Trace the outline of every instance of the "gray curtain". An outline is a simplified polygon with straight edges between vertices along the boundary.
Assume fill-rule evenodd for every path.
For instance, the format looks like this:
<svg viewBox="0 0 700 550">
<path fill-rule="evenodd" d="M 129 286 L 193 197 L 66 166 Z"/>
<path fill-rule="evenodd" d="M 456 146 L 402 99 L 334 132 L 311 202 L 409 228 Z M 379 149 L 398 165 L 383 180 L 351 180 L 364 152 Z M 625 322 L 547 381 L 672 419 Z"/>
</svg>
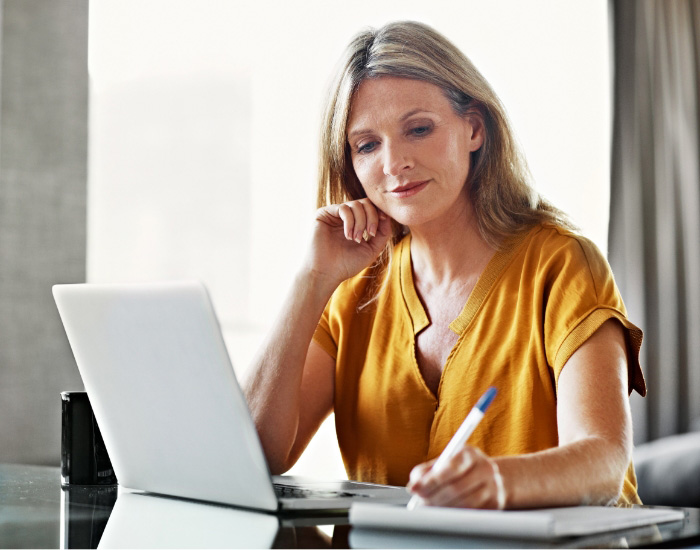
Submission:
<svg viewBox="0 0 700 550">
<path fill-rule="evenodd" d="M 86 233 L 88 90 L 87 50 L 88 0 L 0 0 L 0 390 L 0 462 L 58 464 L 60 459 L 61 411 L 60 391 L 81 390 L 83 386 L 52 298 L 51 287 L 55 283 L 84 281 L 86 268 Z"/>
<path fill-rule="evenodd" d="M 649 390 L 646 398 L 632 397 L 636 443 L 691 430 L 700 418 L 700 78 L 700 0 L 612 0 L 614 63 L 614 110 L 609 255 L 611 264 L 631 317 L 645 332 L 642 360 Z"/>
</svg>

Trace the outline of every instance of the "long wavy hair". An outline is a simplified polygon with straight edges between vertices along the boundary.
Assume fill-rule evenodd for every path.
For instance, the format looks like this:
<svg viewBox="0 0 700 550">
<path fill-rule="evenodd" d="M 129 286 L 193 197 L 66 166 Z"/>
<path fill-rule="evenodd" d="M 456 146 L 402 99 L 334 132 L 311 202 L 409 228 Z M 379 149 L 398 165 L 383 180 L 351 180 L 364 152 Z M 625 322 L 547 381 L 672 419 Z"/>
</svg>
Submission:
<svg viewBox="0 0 700 550">
<path fill-rule="evenodd" d="M 366 195 L 353 169 L 347 137 L 347 124 L 354 96 L 360 84 L 366 79 L 388 76 L 426 81 L 441 88 L 457 114 L 463 116 L 476 112 L 483 119 L 484 141 L 480 149 L 472 153 L 471 165 L 466 187 L 469 193 L 480 233 L 487 243 L 497 249 L 509 238 L 525 231 L 537 224 L 547 222 L 574 230 L 565 214 L 550 204 L 533 189 L 527 165 L 515 140 L 505 109 L 487 81 L 464 54 L 441 34 L 425 24 L 409 21 L 390 23 L 380 28 L 362 31 L 353 38 L 342 56 L 329 92 L 322 120 L 320 143 L 318 191 L 317 199 L 318 207 L 364 198 Z M 386 267 L 390 261 L 392 248 L 409 230 L 394 221 L 392 237 L 374 267 Z"/>
</svg>

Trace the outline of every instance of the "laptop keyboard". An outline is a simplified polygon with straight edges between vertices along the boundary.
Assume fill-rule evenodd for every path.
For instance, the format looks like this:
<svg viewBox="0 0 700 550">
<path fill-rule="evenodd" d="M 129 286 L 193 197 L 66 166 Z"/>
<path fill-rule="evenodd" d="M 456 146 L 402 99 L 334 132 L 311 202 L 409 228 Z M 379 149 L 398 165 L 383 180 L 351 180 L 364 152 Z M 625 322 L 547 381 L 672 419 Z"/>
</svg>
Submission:
<svg viewBox="0 0 700 550">
<path fill-rule="evenodd" d="M 273 483 L 274 490 L 278 498 L 329 498 L 366 496 L 368 495 L 355 494 L 339 491 L 331 491 L 315 490 Z"/>
</svg>

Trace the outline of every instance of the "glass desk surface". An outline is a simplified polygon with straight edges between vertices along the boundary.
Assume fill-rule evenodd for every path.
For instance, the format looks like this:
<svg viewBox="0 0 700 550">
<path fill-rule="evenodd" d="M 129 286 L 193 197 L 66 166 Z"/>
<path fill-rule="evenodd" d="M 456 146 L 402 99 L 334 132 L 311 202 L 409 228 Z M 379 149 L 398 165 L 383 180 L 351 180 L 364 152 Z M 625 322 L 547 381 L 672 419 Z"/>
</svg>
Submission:
<svg viewBox="0 0 700 550">
<path fill-rule="evenodd" d="M 272 515 L 228 507 L 122 491 L 115 486 L 61 488 L 59 467 L 49 467 L 0 464 L 0 548 L 97 548 L 159 548 L 332 548 L 488 548 L 567 547 L 574 548 L 679 547 L 700 546 L 700 509 L 687 508 L 685 521 L 633 529 L 600 535 L 550 541 L 530 541 L 511 539 L 456 536 L 349 528 L 346 516 Z"/>
</svg>

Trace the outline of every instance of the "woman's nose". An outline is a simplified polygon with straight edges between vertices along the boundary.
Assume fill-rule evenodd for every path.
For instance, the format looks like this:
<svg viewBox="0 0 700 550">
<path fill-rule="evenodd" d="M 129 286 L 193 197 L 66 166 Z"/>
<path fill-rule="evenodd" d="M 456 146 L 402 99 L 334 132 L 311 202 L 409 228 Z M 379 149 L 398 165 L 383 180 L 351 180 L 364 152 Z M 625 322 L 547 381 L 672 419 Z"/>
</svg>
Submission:
<svg viewBox="0 0 700 550">
<path fill-rule="evenodd" d="M 384 148 L 384 166 L 383 171 L 385 175 L 395 177 L 408 170 L 412 169 L 414 166 L 414 161 L 406 148 L 396 144 L 387 143 Z"/>
</svg>

